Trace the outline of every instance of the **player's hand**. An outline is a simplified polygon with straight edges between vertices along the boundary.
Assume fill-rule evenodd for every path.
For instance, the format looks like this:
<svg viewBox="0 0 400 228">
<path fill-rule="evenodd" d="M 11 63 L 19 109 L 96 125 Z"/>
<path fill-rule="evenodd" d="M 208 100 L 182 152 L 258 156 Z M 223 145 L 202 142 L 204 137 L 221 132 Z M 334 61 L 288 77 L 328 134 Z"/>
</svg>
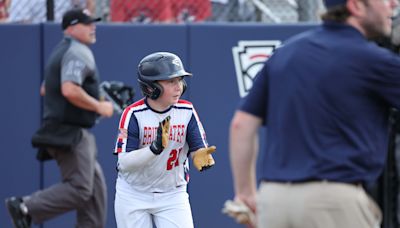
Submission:
<svg viewBox="0 0 400 228">
<path fill-rule="evenodd" d="M 167 116 L 164 120 L 159 123 L 159 126 L 157 130 L 157 136 L 155 140 L 151 143 L 150 148 L 150 149 L 154 154 L 159 155 L 168 145 L 169 132 L 170 120 L 170 116 Z"/>
<path fill-rule="evenodd" d="M 214 164 L 215 166 L 215 162 L 211 154 L 215 152 L 216 148 L 215 146 L 210 146 L 212 147 L 202 148 L 201 148 L 194 152 L 193 159 L 194 166 L 200 171 L 200 172 L 213 166 Z"/>
<path fill-rule="evenodd" d="M 105 117 L 111 117 L 113 114 L 113 109 L 114 111 L 113 104 L 111 102 L 107 101 L 99 101 L 99 105 L 97 111 L 98 114 Z"/>
</svg>

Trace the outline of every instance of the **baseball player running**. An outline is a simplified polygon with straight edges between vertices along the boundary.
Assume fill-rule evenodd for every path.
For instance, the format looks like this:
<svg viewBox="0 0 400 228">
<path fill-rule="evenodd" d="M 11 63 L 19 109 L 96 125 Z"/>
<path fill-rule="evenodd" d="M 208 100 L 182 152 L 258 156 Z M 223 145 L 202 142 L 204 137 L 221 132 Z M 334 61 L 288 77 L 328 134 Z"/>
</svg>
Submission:
<svg viewBox="0 0 400 228">
<path fill-rule="evenodd" d="M 195 166 L 200 172 L 216 164 L 211 154 L 216 150 L 215 146 L 208 147 L 204 130 L 192 103 L 179 99 L 187 87 L 184 77 L 193 75 L 186 72 L 179 57 L 174 54 L 166 52 L 157 52 L 144 57 L 140 62 L 138 68 L 138 81 L 145 97 L 125 109 L 119 123 L 119 133 L 114 151 L 118 156 L 118 175 L 116 183 L 115 210 L 116 221 L 119 228 L 152 228 L 154 223 L 157 227 L 168 228 L 190 228 L 194 227 L 188 195 L 186 187 L 188 182 L 189 154 L 192 158 Z"/>
</svg>

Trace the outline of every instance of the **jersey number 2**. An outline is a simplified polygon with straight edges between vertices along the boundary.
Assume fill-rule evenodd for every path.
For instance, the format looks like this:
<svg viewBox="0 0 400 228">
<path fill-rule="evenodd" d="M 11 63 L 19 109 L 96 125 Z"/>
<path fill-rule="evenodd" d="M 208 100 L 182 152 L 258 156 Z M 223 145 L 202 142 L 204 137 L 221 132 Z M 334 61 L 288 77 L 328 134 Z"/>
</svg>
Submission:
<svg viewBox="0 0 400 228">
<path fill-rule="evenodd" d="M 170 170 L 179 165 L 179 154 L 181 153 L 182 149 L 182 148 L 177 149 L 179 150 L 173 149 L 170 153 L 170 154 L 169 158 L 167 162 L 167 170 Z"/>
</svg>

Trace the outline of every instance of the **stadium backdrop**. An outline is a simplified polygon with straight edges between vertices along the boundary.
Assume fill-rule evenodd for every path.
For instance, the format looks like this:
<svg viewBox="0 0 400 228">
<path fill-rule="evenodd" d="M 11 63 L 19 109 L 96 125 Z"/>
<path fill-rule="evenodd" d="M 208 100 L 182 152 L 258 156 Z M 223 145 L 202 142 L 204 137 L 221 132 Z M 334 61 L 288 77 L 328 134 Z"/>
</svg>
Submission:
<svg viewBox="0 0 400 228">
<path fill-rule="evenodd" d="M 194 77 L 188 80 L 188 90 L 184 97 L 194 103 L 206 130 L 209 143 L 218 147 L 215 155 L 216 167 L 200 174 L 194 169 L 190 170 L 191 180 L 189 186 L 190 197 L 195 226 L 199 228 L 238 227 L 232 220 L 221 213 L 221 209 L 225 200 L 233 197 L 233 190 L 228 153 L 228 140 L 229 124 L 240 97 L 232 50 L 241 41 L 283 41 L 295 34 L 311 28 L 316 24 L 273 25 L 253 24 L 206 24 L 162 25 L 99 24 L 97 28 L 98 42 L 92 47 L 95 55 L 102 80 L 118 80 L 134 86 L 136 93 L 135 100 L 140 99 L 141 95 L 136 80 L 136 67 L 139 60 L 149 53 L 157 51 L 168 51 L 180 55 L 189 72 L 193 72 Z M 56 164 L 52 161 L 41 163 L 35 160 L 36 151 L 31 147 L 30 138 L 40 124 L 41 108 L 41 99 L 39 95 L 39 89 L 42 79 L 44 65 L 52 49 L 61 38 L 62 34 L 59 24 L 48 23 L 32 25 L 0 24 L 0 73 L 2 83 L 0 93 L 1 104 L 0 121 L 1 131 L 0 144 L 2 148 L 0 155 L 0 200 L 12 195 L 24 195 L 59 181 L 59 175 Z M 105 119 L 92 130 L 96 135 L 100 162 L 103 167 L 107 181 L 109 202 L 107 224 L 108 228 L 116 227 L 113 206 L 116 171 L 115 167 L 116 157 L 112 154 L 119 117 L 115 116 L 110 119 Z M 75 220 L 72 212 L 44 223 L 42 227 L 53 227 L 66 228 L 73 227 Z M 12 227 L 4 206 L 0 206 L 0 227 Z"/>
</svg>

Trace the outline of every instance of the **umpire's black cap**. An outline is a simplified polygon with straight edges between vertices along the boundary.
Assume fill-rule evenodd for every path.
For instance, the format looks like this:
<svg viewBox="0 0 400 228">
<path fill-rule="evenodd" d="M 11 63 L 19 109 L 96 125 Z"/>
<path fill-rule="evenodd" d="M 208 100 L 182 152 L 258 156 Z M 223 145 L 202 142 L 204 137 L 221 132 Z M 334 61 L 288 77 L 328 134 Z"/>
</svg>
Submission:
<svg viewBox="0 0 400 228">
<path fill-rule="evenodd" d="M 86 24 L 90 24 L 96 22 L 101 21 L 101 18 L 94 18 L 90 16 L 90 12 L 86 9 L 79 8 L 75 8 L 64 13 L 62 21 L 62 29 L 64 30 L 69 26 L 74 25 L 80 23 Z"/>
<path fill-rule="evenodd" d="M 326 8 L 329 8 L 334 6 L 343 5 L 348 1 L 346 0 L 324 0 L 324 1 Z"/>
</svg>

